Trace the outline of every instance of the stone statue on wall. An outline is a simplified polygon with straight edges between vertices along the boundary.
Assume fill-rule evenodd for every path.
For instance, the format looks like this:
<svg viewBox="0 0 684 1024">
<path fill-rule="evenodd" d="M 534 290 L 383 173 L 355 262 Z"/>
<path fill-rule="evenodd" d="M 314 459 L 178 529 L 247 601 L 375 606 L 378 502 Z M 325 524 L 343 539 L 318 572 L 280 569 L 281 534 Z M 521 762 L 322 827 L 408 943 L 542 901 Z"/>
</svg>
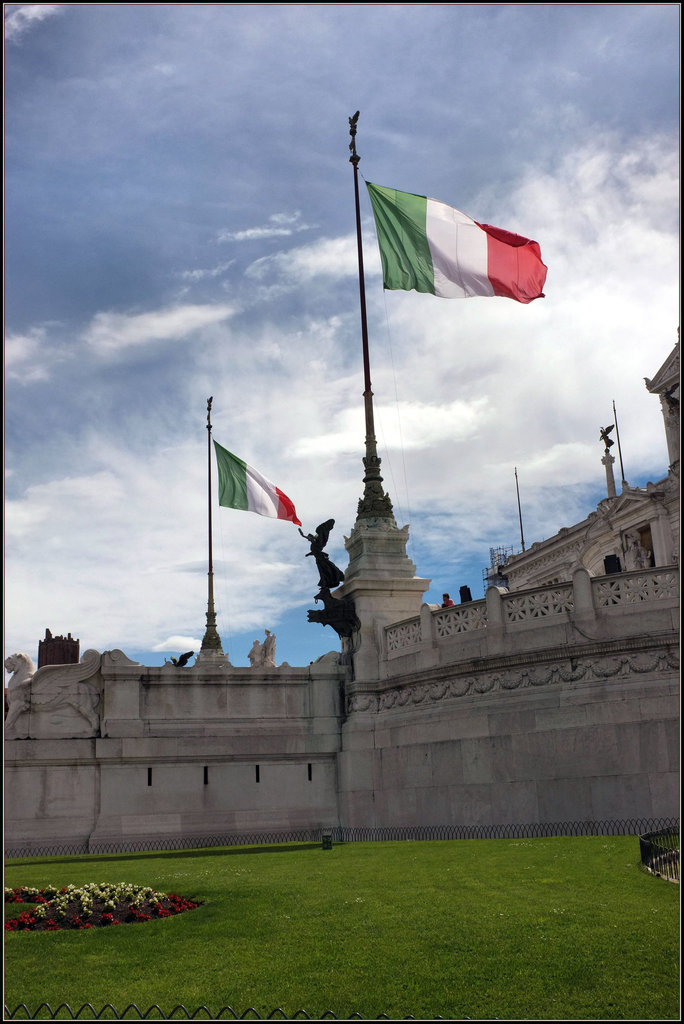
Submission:
<svg viewBox="0 0 684 1024">
<path fill-rule="evenodd" d="M 12 673 L 5 692 L 5 730 L 11 730 L 19 715 L 30 708 L 30 682 L 36 670 L 35 665 L 30 657 L 24 653 L 17 653 L 7 657 L 4 664 L 7 671 Z"/>
<path fill-rule="evenodd" d="M 623 551 L 625 568 L 629 571 L 647 568 L 651 567 L 651 559 L 649 551 L 641 545 L 639 533 L 635 531 L 625 535 L 623 542 Z"/>
<path fill-rule="evenodd" d="M 306 557 L 314 556 L 319 574 L 319 588 L 330 590 L 340 585 L 344 580 L 344 574 L 330 559 L 327 553 L 323 551 L 335 522 L 333 518 L 318 526 L 314 535 L 305 533 L 299 528 L 300 535 L 310 542 L 311 549 Z"/>
<path fill-rule="evenodd" d="M 186 667 L 190 658 L 194 656 L 195 651 L 189 651 L 181 655 L 177 658 L 171 656 L 170 663 L 177 667 Z M 169 663 L 168 661 L 165 661 L 165 665 Z"/>
<path fill-rule="evenodd" d="M 249 653 L 249 658 L 251 667 L 276 667 L 275 656 L 275 643 L 276 637 L 270 630 L 266 629 L 263 643 L 255 640 Z"/>
<path fill-rule="evenodd" d="M 604 444 L 605 449 L 607 452 L 609 448 L 614 445 L 615 442 L 607 436 L 614 430 L 614 423 L 608 426 L 600 429 L 600 438 Z"/>
<path fill-rule="evenodd" d="M 90 650 L 85 652 L 80 663 L 44 666 L 37 670 L 28 655 L 16 654 L 7 658 L 5 668 L 13 673 L 8 685 L 7 694 L 8 709 L 5 721 L 5 739 L 20 739 L 80 738 L 98 735 L 100 722 L 99 709 L 102 685 L 99 671 L 101 660 L 99 652 Z"/>
</svg>

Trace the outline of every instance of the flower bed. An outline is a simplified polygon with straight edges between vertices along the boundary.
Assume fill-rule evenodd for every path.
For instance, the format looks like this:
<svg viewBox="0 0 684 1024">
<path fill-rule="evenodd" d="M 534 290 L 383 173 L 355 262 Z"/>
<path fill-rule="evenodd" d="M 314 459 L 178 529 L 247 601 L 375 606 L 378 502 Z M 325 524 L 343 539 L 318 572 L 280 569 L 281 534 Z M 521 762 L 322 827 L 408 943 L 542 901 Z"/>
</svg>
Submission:
<svg viewBox="0 0 684 1024">
<path fill-rule="evenodd" d="M 60 889 L 50 886 L 40 889 L 27 887 L 19 888 L 5 888 L 5 903 L 33 904 L 33 910 L 23 912 L 5 922 L 5 931 L 50 931 L 66 929 L 85 929 L 146 921 L 169 917 L 196 908 L 198 904 L 174 894 L 164 894 L 147 887 L 129 884 L 91 883 L 78 888 L 72 885 Z"/>
</svg>

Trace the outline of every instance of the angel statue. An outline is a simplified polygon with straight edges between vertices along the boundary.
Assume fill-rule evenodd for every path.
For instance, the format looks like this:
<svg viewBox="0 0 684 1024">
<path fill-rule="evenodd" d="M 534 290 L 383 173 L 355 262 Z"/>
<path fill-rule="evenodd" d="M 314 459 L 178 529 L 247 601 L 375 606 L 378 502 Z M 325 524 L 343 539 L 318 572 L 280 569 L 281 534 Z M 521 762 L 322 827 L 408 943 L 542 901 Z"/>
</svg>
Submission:
<svg viewBox="0 0 684 1024">
<path fill-rule="evenodd" d="M 299 528 L 300 535 L 310 542 L 311 548 L 306 557 L 314 556 L 320 577 L 318 585 L 321 589 L 333 589 L 343 582 L 344 574 L 329 558 L 328 554 L 323 551 L 335 522 L 333 518 L 318 526 L 314 535 L 305 533 Z"/>
<path fill-rule="evenodd" d="M 612 432 L 614 428 L 614 423 L 600 430 L 600 438 L 604 443 L 606 452 L 610 447 L 614 445 L 614 441 L 610 439 L 608 435 Z"/>
</svg>

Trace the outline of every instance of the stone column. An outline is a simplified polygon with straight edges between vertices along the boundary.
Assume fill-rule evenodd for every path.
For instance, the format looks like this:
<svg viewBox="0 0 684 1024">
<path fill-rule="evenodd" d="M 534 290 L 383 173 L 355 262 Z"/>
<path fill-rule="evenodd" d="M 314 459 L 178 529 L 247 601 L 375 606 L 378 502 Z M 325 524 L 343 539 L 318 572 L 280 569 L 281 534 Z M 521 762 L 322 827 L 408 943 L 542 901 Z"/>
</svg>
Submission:
<svg viewBox="0 0 684 1024">
<path fill-rule="evenodd" d="M 616 489 L 613 470 L 613 465 L 615 461 L 615 457 L 611 456 L 607 448 L 601 461 L 605 467 L 607 487 L 607 494 L 609 498 L 616 497 Z"/>
</svg>

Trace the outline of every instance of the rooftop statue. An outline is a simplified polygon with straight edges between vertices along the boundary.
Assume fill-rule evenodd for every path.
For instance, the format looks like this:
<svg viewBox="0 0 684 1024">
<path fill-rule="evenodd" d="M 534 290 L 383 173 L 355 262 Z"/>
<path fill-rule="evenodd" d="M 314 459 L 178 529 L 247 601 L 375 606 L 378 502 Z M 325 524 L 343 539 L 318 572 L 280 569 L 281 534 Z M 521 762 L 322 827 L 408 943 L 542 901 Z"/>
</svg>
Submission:
<svg viewBox="0 0 684 1024">
<path fill-rule="evenodd" d="M 275 634 L 266 629 L 263 643 L 255 640 L 249 653 L 249 658 L 251 667 L 276 667 L 275 656 Z"/>
<path fill-rule="evenodd" d="M 614 445 L 614 441 L 610 439 L 608 435 L 612 432 L 614 428 L 614 424 L 612 424 L 606 427 L 605 427 L 600 430 L 600 438 L 604 443 L 606 451 L 612 446 Z"/>
<path fill-rule="evenodd" d="M 194 656 L 195 651 L 190 651 L 181 655 L 177 658 L 171 657 L 170 661 L 174 666 L 179 667 L 183 667 L 187 666 L 189 659 Z"/>
<path fill-rule="evenodd" d="M 318 585 L 321 589 L 333 589 L 344 581 L 344 574 L 329 558 L 328 554 L 323 551 L 335 522 L 333 518 L 317 526 L 315 535 L 305 534 L 299 527 L 299 534 L 310 542 L 311 549 L 306 557 L 314 556 L 320 577 Z"/>
<path fill-rule="evenodd" d="M 5 730 L 10 730 L 22 712 L 30 709 L 30 688 L 29 684 L 36 670 L 35 665 L 30 657 L 24 653 L 19 652 L 7 657 L 4 664 L 7 671 L 12 673 L 8 683 L 5 698 Z"/>
<path fill-rule="evenodd" d="M 5 662 L 5 669 L 13 673 L 7 691 L 8 708 L 5 726 L 5 739 L 75 738 L 98 735 L 100 722 L 99 711 L 101 698 L 100 653 L 94 650 L 87 650 L 79 663 L 42 666 L 37 671 L 32 661 L 27 655 L 19 653 L 9 656 Z"/>
<path fill-rule="evenodd" d="M 350 637 L 360 626 L 352 600 L 335 597 L 330 591 L 344 582 L 344 573 L 330 560 L 328 555 L 323 551 L 335 522 L 333 518 L 319 525 L 315 534 L 305 534 L 299 529 L 300 534 L 310 542 L 311 549 L 307 556 L 312 555 L 315 559 L 319 574 L 319 592 L 315 597 L 316 602 L 323 601 L 324 610 L 309 610 L 308 621 L 332 626 L 340 637 Z"/>
</svg>

